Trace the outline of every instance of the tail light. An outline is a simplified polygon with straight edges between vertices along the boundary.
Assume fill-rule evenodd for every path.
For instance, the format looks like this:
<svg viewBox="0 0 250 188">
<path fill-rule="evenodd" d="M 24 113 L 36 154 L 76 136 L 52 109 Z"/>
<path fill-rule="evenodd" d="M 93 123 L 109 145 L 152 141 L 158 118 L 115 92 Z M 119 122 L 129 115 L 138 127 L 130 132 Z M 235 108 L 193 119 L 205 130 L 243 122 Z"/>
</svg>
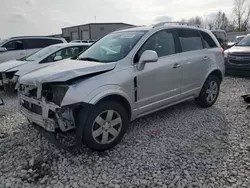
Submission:
<svg viewBox="0 0 250 188">
<path fill-rule="evenodd" d="M 225 49 L 221 48 L 221 52 L 224 57 L 224 50 Z"/>
</svg>

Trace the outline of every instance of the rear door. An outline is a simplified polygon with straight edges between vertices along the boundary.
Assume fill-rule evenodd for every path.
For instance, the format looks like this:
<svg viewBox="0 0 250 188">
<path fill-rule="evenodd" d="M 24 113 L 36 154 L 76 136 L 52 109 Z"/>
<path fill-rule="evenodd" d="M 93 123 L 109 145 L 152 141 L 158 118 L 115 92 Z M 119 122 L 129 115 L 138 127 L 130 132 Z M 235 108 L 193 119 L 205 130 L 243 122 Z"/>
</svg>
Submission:
<svg viewBox="0 0 250 188">
<path fill-rule="evenodd" d="M 182 62 L 181 64 L 182 68 L 182 82 L 181 91 L 184 98 L 192 96 L 198 91 L 200 87 L 203 82 L 207 72 L 209 68 L 210 60 L 210 56 L 207 49 L 205 48 L 204 47 L 203 40 L 199 31 L 195 29 L 178 29 L 178 36 L 181 47 L 182 52 L 180 56 L 181 56 Z"/>
<path fill-rule="evenodd" d="M 18 59 L 23 57 L 26 56 L 26 52 L 25 47 L 23 40 L 17 39 L 15 40 L 9 41 L 2 45 L 2 47 L 4 47 L 8 50 L 5 52 L 0 52 L 0 63 L 3 62 L 14 59 Z"/>
</svg>

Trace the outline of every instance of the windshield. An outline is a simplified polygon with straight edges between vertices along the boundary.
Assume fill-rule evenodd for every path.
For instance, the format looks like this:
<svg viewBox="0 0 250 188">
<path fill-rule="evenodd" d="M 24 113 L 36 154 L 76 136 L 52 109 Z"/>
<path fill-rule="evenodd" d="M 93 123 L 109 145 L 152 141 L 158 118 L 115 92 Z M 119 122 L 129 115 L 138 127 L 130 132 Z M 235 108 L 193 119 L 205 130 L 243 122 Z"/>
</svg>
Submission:
<svg viewBox="0 0 250 188">
<path fill-rule="evenodd" d="M 248 36 L 246 37 L 239 42 L 237 42 L 239 43 L 235 45 L 238 46 L 250 46 L 250 36 Z"/>
<path fill-rule="evenodd" d="M 0 47 L 8 40 L 6 39 L 2 39 L 4 40 L 0 40 Z"/>
<path fill-rule="evenodd" d="M 24 59 L 20 59 L 22 60 L 29 61 L 35 61 L 55 51 L 59 48 L 61 47 L 57 45 L 55 46 L 49 46 L 38 51 L 29 56 Z"/>
<path fill-rule="evenodd" d="M 233 42 L 233 43 L 237 43 L 241 41 L 244 37 L 237 37 L 239 38 L 235 38 Z"/>
<path fill-rule="evenodd" d="M 95 43 L 80 55 L 78 58 L 80 60 L 94 61 L 101 62 L 113 62 L 118 61 L 124 58 L 130 51 L 146 32 L 147 31 L 128 31 L 124 32 L 112 33 L 106 36 Z"/>
</svg>

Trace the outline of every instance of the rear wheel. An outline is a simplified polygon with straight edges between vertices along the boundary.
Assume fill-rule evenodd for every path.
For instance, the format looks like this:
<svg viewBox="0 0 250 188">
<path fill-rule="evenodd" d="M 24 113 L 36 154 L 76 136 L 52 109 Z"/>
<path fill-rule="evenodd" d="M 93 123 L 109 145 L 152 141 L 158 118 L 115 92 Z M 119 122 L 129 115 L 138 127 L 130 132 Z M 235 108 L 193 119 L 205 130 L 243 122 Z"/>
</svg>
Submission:
<svg viewBox="0 0 250 188">
<path fill-rule="evenodd" d="M 212 106 L 216 101 L 218 97 L 220 89 L 220 81 L 218 77 L 214 75 L 210 75 L 207 79 L 203 86 L 199 96 L 200 97 L 196 98 L 196 103 L 200 106 L 204 108 Z"/>
<path fill-rule="evenodd" d="M 103 101 L 95 106 L 90 112 L 85 124 L 83 130 L 83 135 L 82 139 L 84 144 L 89 148 L 93 150 L 102 151 L 109 149 L 113 147 L 119 143 L 122 139 L 127 129 L 129 121 L 127 113 L 123 106 L 116 102 L 112 101 Z M 79 117 L 79 123 L 81 123 L 81 117 Z"/>
</svg>

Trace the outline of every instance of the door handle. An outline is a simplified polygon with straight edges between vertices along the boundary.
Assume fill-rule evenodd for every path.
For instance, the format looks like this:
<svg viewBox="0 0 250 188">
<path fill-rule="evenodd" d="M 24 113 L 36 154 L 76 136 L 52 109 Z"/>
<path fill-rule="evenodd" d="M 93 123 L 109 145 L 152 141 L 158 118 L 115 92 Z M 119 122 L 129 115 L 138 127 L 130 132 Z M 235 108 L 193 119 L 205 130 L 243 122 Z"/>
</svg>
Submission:
<svg viewBox="0 0 250 188">
<path fill-rule="evenodd" d="M 176 63 L 173 65 L 173 68 L 179 68 L 180 66 L 180 64 Z"/>
<path fill-rule="evenodd" d="M 206 60 L 211 59 L 207 56 L 204 56 L 203 59 L 204 60 Z"/>
</svg>

